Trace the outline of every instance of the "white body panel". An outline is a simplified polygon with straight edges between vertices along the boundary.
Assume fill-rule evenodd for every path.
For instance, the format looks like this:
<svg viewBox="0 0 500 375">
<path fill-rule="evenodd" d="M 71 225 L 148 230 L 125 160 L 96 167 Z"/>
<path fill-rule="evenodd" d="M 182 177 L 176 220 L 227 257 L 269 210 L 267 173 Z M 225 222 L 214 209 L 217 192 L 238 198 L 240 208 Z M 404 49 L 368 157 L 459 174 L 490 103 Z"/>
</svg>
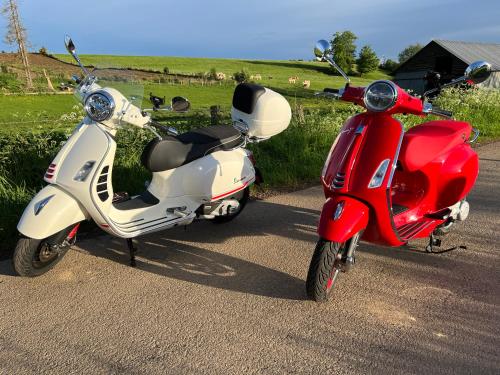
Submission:
<svg viewBox="0 0 500 375">
<path fill-rule="evenodd" d="M 89 218 L 84 207 L 76 200 L 58 186 L 50 185 L 44 188 L 36 195 L 25 209 L 17 227 L 18 231 L 25 236 L 36 239 L 43 239 L 66 228 L 71 225 Z M 35 215 L 35 205 L 45 199 L 50 199 L 39 213 Z"/>
<path fill-rule="evenodd" d="M 116 148 L 116 144 L 111 134 L 101 125 L 84 121 L 73 134 L 54 160 L 55 170 L 53 177 L 45 180 L 58 186 L 47 187 L 35 197 L 28 207 L 18 226 L 20 232 L 29 237 L 41 239 L 53 234 L 75 222 L 91 217 L 103 230 L 120 237 L 129 238 L 178 225 L 189 224 L 196 216 L 195 212 L 202 204 L 223 198 L 246 187 L 255 180 L 255 171 L 246 151 L 240 148 L 229 151 L 218 151 L 175 169 L 154 173 L 148 191 L 158 199 L 160 203 L 135 209 L 122 210 L 119 205 L 113 205 L 112 170 Z M 40 213 L 40 217 L 35 216 L 33 205 L 49 193 L 54 188 L 59 192 Z M 88 162 L 95 162 L 84 182 L 74 179 L 79 170 Z M 62 212 L 53 220 L 44 222 L 39 219 L 54 212 Z M 108 173 L 102 173 L 107 167 Z"/>
</svg>

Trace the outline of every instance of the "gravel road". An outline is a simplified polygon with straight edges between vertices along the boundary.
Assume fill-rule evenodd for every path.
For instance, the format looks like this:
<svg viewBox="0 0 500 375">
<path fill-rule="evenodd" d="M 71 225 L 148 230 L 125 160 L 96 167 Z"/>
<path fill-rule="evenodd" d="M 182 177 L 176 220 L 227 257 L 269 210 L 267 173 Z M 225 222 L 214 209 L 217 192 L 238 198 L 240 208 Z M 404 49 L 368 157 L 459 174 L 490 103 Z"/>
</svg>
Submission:
<svg viewBox="0 0 500 375">
<path fill-rule="evenodd" d="M 128 268 L 125 241 L 104 236 L 80 242 L 52 272 L 35 279 L 13 277 L 9 260 L 0 263 L 0 374 L 199 374 L 282 374 L 403 374 L 499 374 L 500 367 L 500 142 L 480 148 L 481 168 L 479 182 L 470 197 L 471 215 L 467 222 L 458 225 L 455 232 L 444 239 L 441 251 L 463 245 L 467 247 L 429 255 L 424 252 L 425 241 L 418 241 L 399 249 L 385 248 L 362 243 L 357 254 L 357 264 L 350 273 L 341 276 L 332 302 L 318 304 L 305 299 L 304 282 L 316 239 L 315 228 L 323 201 L 321 189 L 317 187 L 250 203 L 241 216 L 231 223 L 220 225 L 204 222 L 139 239 L 138 268 Z"/>
</svg>

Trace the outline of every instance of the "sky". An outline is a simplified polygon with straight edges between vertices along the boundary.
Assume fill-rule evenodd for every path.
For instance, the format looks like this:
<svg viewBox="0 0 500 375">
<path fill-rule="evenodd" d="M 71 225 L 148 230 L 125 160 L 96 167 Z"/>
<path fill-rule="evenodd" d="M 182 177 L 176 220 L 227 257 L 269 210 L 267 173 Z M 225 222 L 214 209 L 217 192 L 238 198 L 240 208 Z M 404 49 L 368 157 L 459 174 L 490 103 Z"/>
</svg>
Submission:
<svg viewBox="0 0 500 375">
<path fill-rule="evenodd" d="M 365 44 L 370 45 L 380 57 L 393 58 L 407 45 L 417 43 L 425 44 L 434 39 L 500 43 L 500 0 L 314 0 L 133 0 L 18 0 L 20 14 L 33 49 L 37 50 L 44 45 L 51 53 L 65 53 L 63 41 L 66 34 L 71 35 L 80 54 L 152 55 L 260 59 L 311 59 L 314 42 L 321 38 L 330 39 L 335 31 L 352 30 L 358 37 L 358 50 Z M 7 45 L 1 40 L 0 50 L 10 51 L 14 48 Z M 0 33 L 5 30 L 6 20 L 4 16 L 0 20 Z"/>
</svg>

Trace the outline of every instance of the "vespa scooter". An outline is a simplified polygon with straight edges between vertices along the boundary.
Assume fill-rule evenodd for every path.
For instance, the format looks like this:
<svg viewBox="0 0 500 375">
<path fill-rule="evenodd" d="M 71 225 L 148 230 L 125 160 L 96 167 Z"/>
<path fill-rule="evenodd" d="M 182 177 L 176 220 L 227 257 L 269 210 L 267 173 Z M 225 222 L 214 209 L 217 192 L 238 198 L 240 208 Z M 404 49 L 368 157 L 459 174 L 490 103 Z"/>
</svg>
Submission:
<svg viewBox="0 0 500 375">
<path fill-rule="evenodd" d="M 322 209 L 318 229 L 319 239 L 310 264 L 306 284 L 307 296 L 316 301 L 325 301 L 329 297 L 340 271 L 346 271 L 355 263 L 355 250 L 360 240 L 387 246 L 401 246 L 414 239 L 430 237 L 426 250 L 432 252 L 434 246 L 440 245 L 440 240 L 434 236 L 450 232 L 455 222 L 466 220 L 469 212 L 469 204 L 465 198 L 474 186 L 478 173 L 478 156 L 470 145 L 476 140 L 479 133 L 467 123 L 451 119 L 452 113 L 435 107 L 424 99 L 436 90 L 431 90 L 420 98 L 410 95 L 392 82 L 384 80 L 372 82 L 367 88 L 350 86 L 348 77 L 335 62 L 328 41 L 322 40 L 316 44 L 315 55 L 320 60 L 325 60 L 338 70 L 348 81 L 343 89 L 325 89 L 321 95 L 357 104 L 365 108 L 366 112 L 355 115 L 345 123 L 331 149 L 323 169 L 321 179 L 325 195 L 327 199 Z M 466 69 L 465 75 L 443 86 L 444 87 L 461 83 L 481 83 L 489 77 L 492 68 L 487 62 L 474 62 Z M 402 124 L 393 115 L 402 113 L 423 116 L 431 114 L 448 118 L 444 120 L 430 121 L 413 127 L 405 133 Z"/>
<path fill-rule="evenodd" d="M 198 129 L 179 135 L 175 129 L 163 127 L 153 121 L 148 110 L 142 110 L 134 103 L 138 95 L 126 96 L 113 87 L 101 87 L 98 76 L 86 70 L 77 55 L 74 43 L 67 37 L 66 48 L 83 70 L 85 77 L 76 89 L 76 94 L 84 104 L 86 115 L 49 166 L 43 179 L 49 184 L 37 194 L 25 209 L 17 228 L 21 235 L 13 256 L 14 269 L 20 276 L 38 276 L 51 269 L 75 242 L 79 223 L 91 219 L 103 230 L 114 236 L 127 239 L 131 265 L 135 266 L 133 238 L 146 234 L 190 223 L 195 219 L 208 219 L 217 222 L 227 222 L 241 213 L 249 197 L 249 186 L 257 180 L 252 153 L 244 148 L 247 143 L 262 141 L 282 132 L 288 127 L 291 117 L 291 109 L 285 98 L 273 91 L 257 85 L 241 84 L 235 89 L 232 110 L 233 126 L 212 126 Z M 143 193 L 133 197 L 114 193 L 112 184 L 113 164 L 117 145 L 115 139 L 118 129 L 127 124 L 152 131 L 156 137 L 146 145 L 141 158 L 143 166 L 152 173 L 151 181 Z M 160 108 L 165 103 L 162 98 L 150 95 L 155 111 L 163 109 L 184 112 L 189 108 L 189 101 L 177 96 L 168 108 Z M 143 100 L 139 92 L 139 103 Z"/>
</svg>

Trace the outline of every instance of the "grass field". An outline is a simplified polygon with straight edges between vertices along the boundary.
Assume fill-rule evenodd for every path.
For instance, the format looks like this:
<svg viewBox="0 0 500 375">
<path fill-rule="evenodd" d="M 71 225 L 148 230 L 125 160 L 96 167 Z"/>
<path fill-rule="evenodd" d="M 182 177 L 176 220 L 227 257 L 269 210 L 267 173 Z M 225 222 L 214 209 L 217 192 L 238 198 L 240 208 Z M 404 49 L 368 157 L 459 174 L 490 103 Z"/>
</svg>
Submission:
<svg viewBox="0 0 500 375">
<path fill-rule="evenodd" d="M 83 55 L 81 55 L 81 60 L 86 64 L 93 65 L 100 68 L 118 67 L 142 69 L 149 69 L 161 72 L 167 66 L 171 74 L 192 74 L 208 72 L 213 68 L 218 72 L 225 73 L 228 78 L 238 71 L 245 69 L 251 75 L 261 74 L 262 84 L 274 87 L 289 88 L 288 77 L 298 77 L 300 82 L 311 80 L 311 90 L 318 90 L 328 86 L 337 87 L 344 82 L 341 77 L 332 75 L 333 71 L 326 63 L 301 61 L 261 60 L 222 59 L 202 58 L 143 56 Z M 387 77 L 384 73 L 377 71 L 368 74 L 361 78 L 354 77 L 353 82 L 360 84 Z M 55 55 L 63 61 L 72 62 L 71 56 L 67 55 Z"/>
<path fill-rule="evenodd" d="M 343 78 L 333 75 L 333 71 L 326 63 L 293 61 L 265 61 L 225 59 L 189 58 L 169 57 L 81 55 L 82 60 L 87 64 L 101 67 L 130 68 L 147 69 L 161 71 L 167 66 L 171 74 L 193 74 L 207 72 L 212 68 L 224 73 L 229 77 L 237 71 L 244 69 L 251 74 L 260 74 L 262 79 L 259 83 L 282 93 L 293 104 L 299 104 L 309 108 L 317 108 L 333 105 L 314 98 L 314 92 L 321 90 L 325 87 L 340 87 L 344 85 Z M 40 127 L 61 127 L 59 120 L 62 115 L 71 111 L 75 102 L 71 96 L 57 95 L 0 96 L 0 133 L 27 129 L 38 121 Z M 180 95 L 189 98 L 193 111 L 204 111 L 208 114 L 209 106 L 218 105 L 224 110 L 229 110 L 235 85 L 234 81 L 228 80 L 208 86 L 200 83 L 182 84 L 144 82 L 144 92 L 168 98 Z M 377 71 L 362 77 L 353 77 L 353 84 L 365 85 L 374 80 L 388 78 L 383 72 Z M 301 84 L 305 79 L 311 82 L 310 89 L 304 89 Z M 68 62 L 72 61 L 70 55 L 58 55 L 57 57 Z M 299 78 L 296 84 L 288 84 L 288 78 L 293 76 Z"/>
</svg>

